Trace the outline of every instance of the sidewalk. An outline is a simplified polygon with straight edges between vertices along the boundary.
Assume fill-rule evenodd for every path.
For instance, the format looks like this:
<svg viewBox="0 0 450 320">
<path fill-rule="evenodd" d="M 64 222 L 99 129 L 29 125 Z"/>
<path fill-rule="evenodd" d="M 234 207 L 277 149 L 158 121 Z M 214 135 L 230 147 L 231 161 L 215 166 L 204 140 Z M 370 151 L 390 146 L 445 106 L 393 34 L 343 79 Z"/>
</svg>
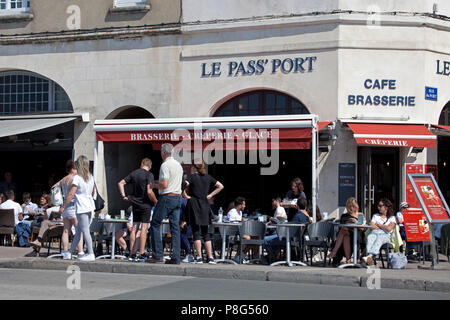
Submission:
<svg viewBox="0 0 450 320">
<path fill-rule="evenodd" d="M 23 257 L 30 252 L 31 248 L 22 248 L 0 247 L 0 273 L 2 268 L 60 270 L 66 270 L 69 265 L 78 265 L 82 271 L 94 272 L 143 274 L 188 276 L 206 278 L 233 279 L 288 282 L 361 287 L 367 287 L 367 279 L 375 272 L 365 269 L 350 269 L 324 268 L 319 266 L 309 267 L 290 267 L 278 266 L 274 267 L 258 265 L 240 265 L 220 264 L 214 265 L 204 264 L 200 265 L 192 264 L 169 265 L 159 264 L 137 263 L 118 260 L 113 261 L 107 260 L 100 260 L 93 262 L 82 262 L 75 260 L 68 261 L 59 259 L 47 259 L 43 257 L 35 258 Z M 450 292 L 450 264 L 441 256 L 440 262 L 435 270 L 428 270 L 418 269 L 418 265 L 423 266 L 423 263 L 409 263 L 406 270 L 380 269 L 381 279 L 381 288 Z M 426 262 L 425 266 L 430 266 L 430 262 Z"/>
</svg>

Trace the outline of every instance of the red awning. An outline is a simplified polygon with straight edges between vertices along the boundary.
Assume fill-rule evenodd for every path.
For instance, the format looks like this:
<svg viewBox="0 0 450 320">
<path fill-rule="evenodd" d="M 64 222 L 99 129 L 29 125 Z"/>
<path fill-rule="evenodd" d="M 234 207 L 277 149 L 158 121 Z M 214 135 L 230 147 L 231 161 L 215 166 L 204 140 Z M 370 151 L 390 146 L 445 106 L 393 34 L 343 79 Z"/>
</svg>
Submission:
<svg viewBox="0 0 450 320">
<path fill-rule="evenodd" d="M 97 140 L 106 143 L 122 143 L 145 144 L 151 144 L 158 150 L 163 143 L 178 143 L 183 142 L 192 149 L 203 149 L 208 146 L 213 147 L 218 150 L 226 150 L 230 149 L 237 150 L 277 149 L 309 149 L 311 141 L 311 128 L 282 128 L 280 129 L 227 130 L 221 129 L 196 131 L 192 130 L 183 130 L 183 132 L 165 131 L 109 131 L 96 133 Z M 274 140 L 277 139 L 278 143 Z"/>
<path fill-rule="evenodd" d="M 312 135 L 312 116 L 306 115 L 296 115 L 294 116 L 274 116 L 199 118 L 185 119 L 181 118 L 169 119 L 136 119 L 114 120 L 96 120 L 94 127 L 97 140 L 105 143 L 150 144 L 157 150 L 164 143 L 169 142 L 175 144 L 183 143 L 183 147 L 194 149 L 234 150 L 281 149 L 311 149 Z"/>
<path fill-rule="evenodd" d="M 436 128 L 445 130 L 450 131 L 450 126 L 440 125 L 430 125 L 434 128 Z"/>
<path fill-rule="evenodd" d="M 329 125 L 332 125 L 333 122 L 329 121 L 325 122 L 318 122 L 318 131 L 320 131 Z"/>
<path fill-rule="evenodd" d="M 423 147 L 432 148 L 436 147 L 436 136 L 427 129 L 424 125 L 410 124 L 385 124 L 363 123 L 346 123 L 354 133 L 354 137 L 358 144 L 383 146 L 404 147 Z"/>
</svg>

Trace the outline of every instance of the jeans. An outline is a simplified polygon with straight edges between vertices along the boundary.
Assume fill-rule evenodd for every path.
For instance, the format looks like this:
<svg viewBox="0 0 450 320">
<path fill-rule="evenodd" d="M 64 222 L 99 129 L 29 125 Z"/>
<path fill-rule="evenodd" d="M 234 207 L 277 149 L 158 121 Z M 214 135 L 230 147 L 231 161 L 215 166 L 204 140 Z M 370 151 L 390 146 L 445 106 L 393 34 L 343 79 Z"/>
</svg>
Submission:
<svg viewBox="0 0 450 320">
<path fill-rule="evenodd" d="M 181 233 L 181 245 L 184 249 L 187 255 L 189 255 L 191 254 L 191 250 L 190 246 L 189 237 L 192 236 L 192 231 L 191 226 L 187 226 L 187 230 L 185 233 Z"/>
<path fill-rule="evenodd" d="M 367 239 L 367 243 L 366 248 L 368 254 L 377 255 L 378 255 L 380 249 L 382 245 L 386 243 L 390 243 L 390 234 L 386 234 L 383 230 L 374 230 L 368 235 Z"/>
<path fill-rule="evenodd" d="M 272 262 L 273 255 L 273 251 L 271 242 L 274 240 L 278 239 L 278 236 L 276 232 L 274 234 L 267 236 L 264 237 L 264 248 L 265 248 L 268 255 L 269 264 L 271 262 Z"/>
<path fill-rule="evenodd" d="M 172 245 L 172 259 L 179 262 L 180 260 L 180 228 L 179 224 L 181 203 L 181 196 L 169 196 L 165 195 L 160 197 L 154 210 L 150 230 L 151 236 L 152 256 L 156 259 L 163 259 L 163 250 L 161 230 L 161 226 L 162 220 L 168 217 L 169 221 Z"/>
</svg>

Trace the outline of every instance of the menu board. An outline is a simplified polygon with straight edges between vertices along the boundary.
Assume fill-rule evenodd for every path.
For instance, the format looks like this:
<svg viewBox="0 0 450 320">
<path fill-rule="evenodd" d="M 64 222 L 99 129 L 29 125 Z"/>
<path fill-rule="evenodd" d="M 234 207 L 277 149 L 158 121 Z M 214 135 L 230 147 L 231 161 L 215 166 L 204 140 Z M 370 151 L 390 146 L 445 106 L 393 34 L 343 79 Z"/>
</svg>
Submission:
<svg viewBox="0 0 450 320">
<path fill-rule="evenodd" d="M 430 223 L 436 222 L 437 223 L 450 223 L 450 218 L 449 213 L 450 211 L 434 179 L 432 174 L 408 174 L 408 178 L 410 181 L 416 195 L 427 218 Z"/>
<path fill-rule="evenodd" d="M 346 202 L 349 197 L 355 197 L 356 189 L 356 163 L 339 163 L 339 167 L 338 171 L 339 177 L 338 184 L 339 186 L 338 191 L 339 189 L 339 206 L 344 207 L 346 206 Z"/>
<path fill-rule="evenodd" d="M 407 210 L 403 211 L 403 217 L 406 235 L 407 241 L 411 242 L 430 241 L 430 235 L 429 233 L 430 229 L 429 224 L 422 210 L 419 209 L 415 210 Z"/>
<path fill-rule="evenodd" d="M 406 177 L 406 201 L 410 206 L 412 208 L 420 208 L 420 204 L 408 179 L 408 177 Z M 419 174 L 424 173 L 423 170 L 423 166 L 421 163 L 420 165 L 414 164 L 406 164 L 406 175 L 411 174 Z"/>
</svg>

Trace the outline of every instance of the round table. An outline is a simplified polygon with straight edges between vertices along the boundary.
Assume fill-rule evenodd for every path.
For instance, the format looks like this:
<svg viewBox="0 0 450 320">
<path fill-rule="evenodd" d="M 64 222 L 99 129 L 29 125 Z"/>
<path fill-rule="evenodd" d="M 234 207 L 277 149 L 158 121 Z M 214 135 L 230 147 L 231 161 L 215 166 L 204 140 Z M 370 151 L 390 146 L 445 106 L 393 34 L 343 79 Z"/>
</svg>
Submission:
<svg viewBox="0 0 450 320">
<path fill-rule="evenodd" d="M 300 227 L 303 229 L 306 225 L 307 224 L 289 223 L 283 223 L 281 224 L 271 225 L 267 226 L 268 229 L 275 228 L 277 229 L 277 234 L 278 233 L 278 229 L 282 227 L 287 227 L 286 230 L 286 261 L 278 261 L 271 264 L 271 266 L 274 266 L 282 264 L 286 264 L 290 267 L 294 265 L 306 266 L 308 265 L 300 261 L 291 261 L 290 246 L 290 228 L 296 227 L 296 228 Z"/>
<path fill-rule="evenodd" d="M 112 243 L 111 254 L 99 256 L 95 259 L 111 258 L 111 260 L 115 259 L 117 257 L 124 259 L 126 259 L 126 257 L 122 255 L 115 255 L 115 238 L 116 224 L 121 223 L 127 223 L 130 221 L 127 219 L 99 219 L 98 222 L 101 223 L 109 223 L 113 224 L 112 237 Z"/>
<path fill-rule="evenodd" d="M 227 229 L 233 227 L 237 227 L 241 226 L 242 223 L 237 221 L 238 222 L 214 222 L 211 224 L 215 227 L 219 227 L 220 233 L 221 231 L 222 241 L 222 249 L 221 258 L 215 261 L 218 263 L 220 262 L 233 264 L 237 265 L 237 264 L 234 260 L 226 259 L 225 258 L 226 241 L 226 237 Z"/>
<path fill-rule="evenodd" d="M 356 267 L 361 268 L 367 268 L 367 266 L 366 265 L 358 264 L 357 259 L 357 232 L 359 228 L 368 229 L 372 229 L 373 227 L 369 225 L 365 224 L 338 224 L 339 228 L 340 227 L 352 228 L 354 233 L 353 238 L 353 263 L 340 265 L 338 268 Z"/>
</svg>

